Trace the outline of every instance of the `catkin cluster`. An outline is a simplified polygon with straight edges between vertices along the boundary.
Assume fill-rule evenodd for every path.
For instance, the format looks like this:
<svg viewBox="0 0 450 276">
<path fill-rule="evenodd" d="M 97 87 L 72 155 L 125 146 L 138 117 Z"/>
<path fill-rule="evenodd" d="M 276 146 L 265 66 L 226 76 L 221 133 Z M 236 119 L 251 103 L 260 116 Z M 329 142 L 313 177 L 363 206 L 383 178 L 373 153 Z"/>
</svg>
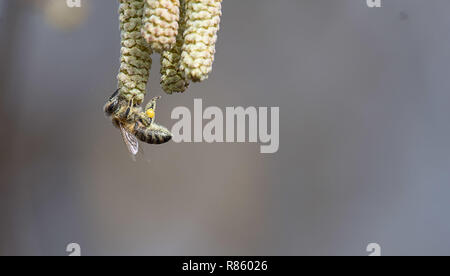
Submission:
<svg viewBox="0 0 450 276">
<path fill-rule="evenodd" d="M 179 29 L 178 34 L 176 38 L 176 43 L 172 49 L 164 51 L 161 55 L 161 66 L 160 70 L 161 76 L 161 86 L 166 93 L 171 94 L 174 92 L 183 92 L 188 88 L 189 83 L 180 67 L 182 48 L 184 41 L 183 35 L 185 28 L 186 13 L 185 6 L 185 0 L 180 0 L 181 7 L 180 12 Z"/>
<path fill-rule="evenodd" d="M 121 60 L 120 71 L 118 75 L 118 87 L 121 98 L 139 104 L 143 101 L 152 61 L 150 57 L 153 51 L 161 53 L 161 85 L 164 91 L 169 94 L 176 92 L 184 92 L 190 81 L 196 82 L 205 80 L 211 71 L 214 58 L 216 44 L 220 21 L 222 0 L 119 0 L 120 6 L 119 10 L 121 35 Z"/>
<path fill-rule="evenodd" d="M 184 43 L 182 47 L 181 66 L 180 66 L 187 78 L 193 81 L 202 81 L 206 79 L 211 71 L 215 52 L 215 46 L 217 39 L 217 33 L 219 29 L 221 10 L 221 4 L 222 0 L 186 0 L 186 23 L 184 34 Z"/>
<path fill-rule="evenodd" d="M 145 0 L 142 34 L 145 39 L 151 46 L 154 51 L 159 52 L 172 48 L 176 41 L 176 37 L 178 33 L 179 10 L 180 4 L 179 0 Z"/>
<path fill-rule="evenodd" d="M 150 69 L 152 64 L 151 55 L 152 51 L 147 43 L 142 37 L 141 32 L 144 0 L 119 0 L 120 5 L 119 10 L 119 16 L 121 35 L 121 56 L 120 68 L 118 76 L 118 84 L 119 94 L 122 99 L 133 100 L 136 104 L 140 104 L 144 99 Z"/>
</svg>

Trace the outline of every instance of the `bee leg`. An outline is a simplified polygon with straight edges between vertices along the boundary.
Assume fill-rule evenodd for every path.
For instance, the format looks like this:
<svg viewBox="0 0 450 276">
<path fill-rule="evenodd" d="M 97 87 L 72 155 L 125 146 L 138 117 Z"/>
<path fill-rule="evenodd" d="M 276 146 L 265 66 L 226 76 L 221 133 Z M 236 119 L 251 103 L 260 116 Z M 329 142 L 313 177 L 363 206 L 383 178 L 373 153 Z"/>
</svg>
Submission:
<svg viewBox="0 0 450 276">
<path fill-rule="evenodd" d="M 125 115 L 125 119 L 129 121 L 133 119 L 133 117 L 132 119 L 133 114 L 131 114 L 131 110 L 134 105 L 133 100 L 134 99 L 131 99 L 126 110 Z"/>
<path fill-rule="evenodd" d="M 136 118 L 137 123 L 141 124 L 142 126 L 146 126 L 146 127 L 150 125 L 151 123 L 151 118 L 149 121 L 149 118 L 148 118 L 137 116 L 137 120 Z"/>
<path fill-rule="evenodd" d="M 162 96 L 159 96 L 152 98 L 146 106 L 145 108 L 145 112 L 147 116 L 150 120 L 150 124 L 155 121 L 156 115 L 155 116 L 156 106 L 156 101 L 160 99 L 161 97 Z"/>
<path fill-rule="evenodd" d="M 156 110 L 156 101 L 160 99 L 161 97 L 162 96 L 159 96 L 152 98 L 146 106 L 145 110 L 151 109 Z"/>
</svg>

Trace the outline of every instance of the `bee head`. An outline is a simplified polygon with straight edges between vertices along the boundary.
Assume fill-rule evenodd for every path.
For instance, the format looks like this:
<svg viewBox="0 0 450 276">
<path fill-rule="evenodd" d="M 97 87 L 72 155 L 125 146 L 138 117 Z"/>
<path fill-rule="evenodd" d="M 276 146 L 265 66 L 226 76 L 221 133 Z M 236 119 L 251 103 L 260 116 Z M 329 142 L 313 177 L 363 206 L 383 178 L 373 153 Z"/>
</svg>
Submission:
<svg viewBox="0 0 450 276">
<path fill-rule="evenodd" d="M 113 98 L 113 99 L 108 100 L 104 107 L 104 112 L 109 116 L 111 116 L 117 110 L 119 106 L 119 102 L 117 98 Z"/>
<path fill-rule="evenodd" d="M 109 98 L 103 109 L 105 113 L 109 116 L 110 116 L 118 109 L 119 105 L 118 94 L 119 90 L 117 89 Z"/>
</svg>

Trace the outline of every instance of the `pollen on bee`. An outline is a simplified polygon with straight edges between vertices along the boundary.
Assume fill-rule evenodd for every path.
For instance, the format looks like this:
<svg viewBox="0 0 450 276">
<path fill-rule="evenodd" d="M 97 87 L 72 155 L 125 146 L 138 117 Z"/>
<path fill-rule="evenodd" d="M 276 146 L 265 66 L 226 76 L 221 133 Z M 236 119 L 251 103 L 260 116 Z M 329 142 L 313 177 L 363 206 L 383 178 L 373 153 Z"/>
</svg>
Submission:
<svg viewBox="0 0 450 276">
<path fill-rule="evenodd" d="M 146 114 L 149 118 L 153 118 L 155 115 L 155 113 L 153 109 L 149 109 L 146 111 Z"/>
</svg>

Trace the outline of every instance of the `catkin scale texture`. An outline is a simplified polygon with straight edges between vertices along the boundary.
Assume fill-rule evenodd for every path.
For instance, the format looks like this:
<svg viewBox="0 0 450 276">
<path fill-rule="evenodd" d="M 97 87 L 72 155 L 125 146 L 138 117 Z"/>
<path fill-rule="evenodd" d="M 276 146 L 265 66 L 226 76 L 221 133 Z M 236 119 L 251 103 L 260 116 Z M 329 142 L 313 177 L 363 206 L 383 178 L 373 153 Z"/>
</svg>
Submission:
<svg viewBox="0 0 450 276">
<path fill-rule="evenodd" d="M 180 67 L 184 72 L 186 77 L 191 80 L 196 82 L 205 80 L 212 69 L 212 65 L 214 60 L 215 46 L 217 39 L 217 33 L 219 29 L 221 12 L 221 4 L 222 0 L 186 0 L 185 8 L 186 8 L 186 28 L 183 34 L 184 39 L 184 43 L 182 47 L 181 62 Z"/>
<path fill-rule="evenodd" d="M 154 51 L 159 52 L 170 49 L 175 45 L 179 26 L 178 27 L 180 3 L 179 0 L 144 0 L 145 2 L 143 18 L 142 35 Z"/>
<path fill-rule="evenodd" d="M 118 81 L 118 86 L 120 98 L 128 101 L 133 99 L 134 103 L 139 104 L 143 101 L 146 91 L 146 86 L 152 63 L 151 56 L 151 50 L 141 34 L 142 20 L 144 4 L 144 0 L 119 0 L 119 16 L 121 35 L 121 61 L 119 73 L 117 77 Z"/>
<path fill-rule="evenodd" d="M 176 38 L 176 43 L 170 50 L 166 50 L 162 52 L 161 57 L 161 67 L 160 71 L 161 75 L 161 86 L 166 93 L 171 94 L 174 92 L 184 92 L 189 84 L 184 75 L 184 72 L 180 69 L 181 53 L 184 42 L 183 34 L 185 29 L 186 24 L 185 19 L 185 0 L 180 0 L 180 9 L 179 30 L 178 34 Z"/>
</svg>

